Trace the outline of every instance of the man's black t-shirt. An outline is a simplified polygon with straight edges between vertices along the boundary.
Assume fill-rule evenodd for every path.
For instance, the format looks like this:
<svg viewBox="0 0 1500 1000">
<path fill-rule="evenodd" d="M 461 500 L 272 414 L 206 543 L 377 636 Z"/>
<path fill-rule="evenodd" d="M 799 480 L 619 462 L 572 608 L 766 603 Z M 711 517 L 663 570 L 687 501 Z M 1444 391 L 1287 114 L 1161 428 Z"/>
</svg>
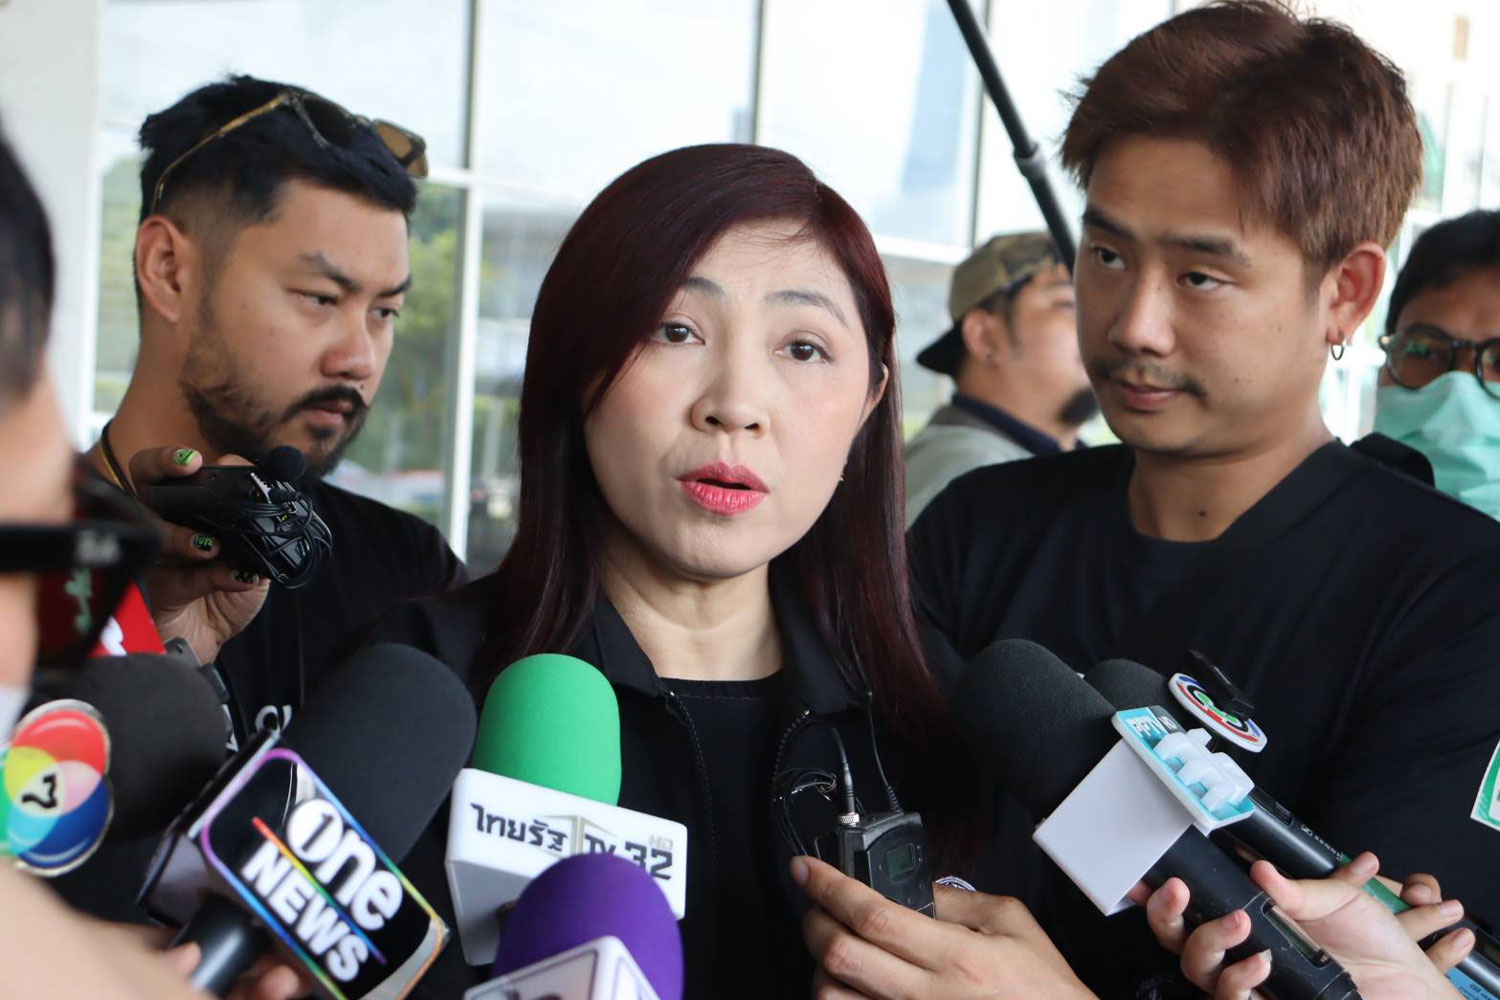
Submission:
<svg viewBox="0 0 1500 1000">
<path fill-rule="evenodd" d="M 1500 736 L 1500 524 L 1336 442 L 1317 450 L 1215 541 L 1184 545 L 1141 536 L 1131 525 L 1126 490 L 1134 464 L 1130 450 L 1115 446 L 981 469 L 954 482 L 913 525 L 910 545 L 918 612 L 967 660 L 997 638 L 1038 641 L 1081 672 L 1105 658 L 1126 657 L 1170 674 L 1190 647 L 1208 655 L 1247 693 L 1270 740 L 1264 753 L 1240 760 L 1253 778 L 1310 826 L 1347 851 L 1375 850 L 1387 873 L 1431 872 L 1481 920 L 1500 921 L 1500 832 L 1469 817 Z M 1125 953 L 1153 948 L 1128 916 L 1105 922 L 1028 841 L 1034 818 L 1011 805 L 997 846 L 1000 862 L 987 887 L 1013 892 L 1028 902 L 1090 984 L 1112 996 L 1123 980 Z"/>
<path fill-rule="evenodd" d="M 258 730 L 283 728 L 300 704 L 304 688 L 309 692 L 345 652 L 352 637 L 402 601 L 443 594 L 466 579 L 463 566 L 436 528 L 412 515 L 326 483 L 316 483 L 303 489 L 332 533 L 333 547 L 329 560 L 312 582 L 293 592 L 273 586 L 262 610 L 244 631 L 224 645 L 217 660 L 231 694 L 231 716 L 236 739 L 240 742 Z"/>
</svg>

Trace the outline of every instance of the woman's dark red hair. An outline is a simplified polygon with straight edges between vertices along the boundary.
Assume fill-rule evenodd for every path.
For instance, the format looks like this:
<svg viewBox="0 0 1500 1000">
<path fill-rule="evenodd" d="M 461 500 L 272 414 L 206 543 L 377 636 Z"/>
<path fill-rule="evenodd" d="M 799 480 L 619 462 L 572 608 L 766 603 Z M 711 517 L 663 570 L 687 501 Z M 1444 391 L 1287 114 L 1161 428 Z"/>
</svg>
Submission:
<svg viewBox="0 0 1500 1000">
<path fill-rule="evenodd" d="M 869 345 L 871 390 L 888 369 L 888 388 L 852 444 L 844 480 L 811 530 L 780 558 L 791 561 L 807 602 L 842 673 L 861 690 L 873 688 L 877 716 L 898 743 L 912 779 L 924 789 L 923 810 L 948 862 L 955 863 L 972 848 L 974 826 L 969 794 L 970 769 L 955 740 L 939 688 L 925 666 L 909 598 L 905 550 L 901 412 L 894 345 L 894 314 L 887 277 L 871 236 L 858 214 L 793 155 L 753 145 L 719 144 L 683 148 L 649 159 L 621 175 L 596 197 L 568 232 L 541 286 L 532 319 L 519 418 L 520 502 L 516 538 L 498 570 L 496 621 L 502 623 L 475 669 L 482 678 L 524 655 L 569 648 L 587 618 L 596 596 L 603 501 L 589 465 L 582 432 L 586 417 L 661 319 L 696 263 L 732 226 L 785 218 L 802 223 L 799 238 L 814 240 L 837 260 L 853 290 Z"/>
</svg>

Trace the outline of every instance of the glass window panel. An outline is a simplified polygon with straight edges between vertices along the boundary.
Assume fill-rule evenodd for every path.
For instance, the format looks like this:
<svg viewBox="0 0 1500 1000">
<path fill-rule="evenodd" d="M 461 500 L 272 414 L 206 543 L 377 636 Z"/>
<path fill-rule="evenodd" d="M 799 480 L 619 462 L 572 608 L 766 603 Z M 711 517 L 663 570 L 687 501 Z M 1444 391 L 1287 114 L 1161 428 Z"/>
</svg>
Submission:
<svg viewBox="0 0 1500 1000">
<path fill-rule="evenodd" d="M 1460 83 L 1454 89 L 1448 144 L 1448 176 L 1445 188 L 1443 206 L 1445 215 L 1459 215 L 1481 205 L 1483 150 L 1489 109 L 1486 95 L 1476 86 Z"/>
<path fill-rule="evenodd" d="M 1423 147 L 1423 177 L 1412 204 L 1412 209 L 1441 211 L 1447 168 L 1448 138 L 1452 93 L 1451 84 L 1440 78 L 1419 76 L 1408 81 L 1413 105 L 1417 112 Z"/>
<path fill-rule="evenodd" d="M 457 280 L 463 193 L 459 188 L 424 183 L 410 225 L 409 257 L 413 282 L 397 323 L 393 349 L 362 433 L 349 448 L 332 482 L 415 514 L 441 527 L 445 478 L 444 439 L 449 394 L 447 382 L 451 353 L 457 342 Z"/>
<path fill-rule="evenodd" d="M 1031 0 L 992 0 L 990 41 L 999 69 L 1029 134 L 1046 154 L 1051 185 L 1076 235 L 1083 200 L 1072 180 L 1062 171 L 1056 154 L 1072 110 L 1069 95 L 1078 89 L 1078 79 L 1089 74 L 1130 39 L 1174 13 L 1171 0 L 1055 0 L 1045 17 L 1037 17 Z M 1014 164 L 1011 140 L 986 96 L 984 114 L 983 162 L 977 241 L 998 233 L 1045 228 L 1031 189 Z"/>
<path fill-rule="evenodd" d="M 612 178 L 650 155 L 693 143 L 750 140 L 756 2 L 752 0 L 582 0 L 554 5 L 523 0 L 495 0 L 486 7 L 481 43 L 483 131 L 480 170 L 485 176 L 513 188 L 581 206 Z"/>
<path fill-rule="evenodd" d="M 107 129 L 100 136 L 100 161 L 103 166 L 101 190 L 100 249 L 100 280 L 94 390 L 95 432 L 120 403 L 134 366 L 139 346 L 139 323 L 134 281 L 134 243 L 140 207 L 139 177 L 140 159 L 132 134 Z"/>
<path fill-rule="evenodd" d="M 467 563 L 474 574 L 488 571 L 499 562 L 514 535 L 519 489 L 516 442 L 519 396 L 532 310 L 543 278 L 577 211 L 571 206 L 494 194 L 486 202 L 482 243 L 480 301 L 475 357 L 475 382 Z"/>
<path fill-rule="evenodd" d="M 798 154 L 857 209 L 878 235 L 965 246 L 969 242 L 977 123 L 978 81 L 969 56 L 945 0 L 767 0 L 761 142 Z"/>
<path fill-rule="evenodd" d="M 1493 205 L 1500 204 L 1500 87 L 1488 98 L 1488 120 L 1485 132 L 1485 141 L 1482 161 L 1480 205 Z"/>
<path fill-rule="evenodd" d="M 413 6 L 406 0 L 221 0 L 211 3 L 188 3 L 181 0 L 112 0 L 104 10 L 100 93 L 104 118 L 134 124 L 195 88 L 229 72 L 241 72 L 309 87 L 358 113 L 394 121 L 425 136 L 433 164 L 461 166 L 467 97 L 466 64 L 469 0 L 423 0 L 419 26 L 413 23 Z"/>
<path fill-rule="evenodd" d="M 904 433 L 908 437 L 920 430 L 932 412 L 947 401 L 952 392 L 952 381 L 917 364 L 915 357 L 952 325 L 947 313 L 947 299 L 952 269 L 949 265 L 923 260 L 886 256 L 884 260 L 890 282 L 897 319 L 897 351 L 900 367 Z"/>
</svg>

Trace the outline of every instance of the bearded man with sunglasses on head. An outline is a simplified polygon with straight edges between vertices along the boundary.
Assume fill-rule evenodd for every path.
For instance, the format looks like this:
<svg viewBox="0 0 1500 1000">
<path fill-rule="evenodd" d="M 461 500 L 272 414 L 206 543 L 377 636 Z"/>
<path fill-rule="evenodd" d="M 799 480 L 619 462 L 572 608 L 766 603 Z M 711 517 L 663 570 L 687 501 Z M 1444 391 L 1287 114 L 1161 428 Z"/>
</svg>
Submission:
<svg viewBox="0 0 1500 1000">
<path fill-rule="evenodd" d="M 195 473 L 202 465 L 257 461 L 278 445 L 294 446 L 308 461 L 301 488 L 333 535 L 333 552 L 311 584 L 285 591 L 223 565 L 223 540 L 182 527 L 169 529 L 165 564 L 148 575 L 146 596 L 161 634 L 185 639 L 200 662 L 218 664 L 237 743 L 259 730 L 283 727 L 348 635 L 401 600 L 441 592 L 463 577 L 462 566 L 435 529 L 414 517 L 322 482 L 361 427 L 383 375 L 410 280 L 407 224 L 426 165 L 423 141 L 400 127 L 356 116 L 310 91 L 239 75 L 197 89 L 142 124 L 142 205 L 134 258 L 141 327 L 140 353 L 123 400 L 88 458 L 102 477 L 145 502 L 151 483 Z"/>
<path fill-rule="evenodd" d="M 442 592 L 464 577 L 463 567 L 436 529 L 415 517 L 323 482 L 361 426 L 386 367 L 410 277 L 407 222 L 418 195 L 413 178 L 426 173 L 421 138 L 387 123 L 371 122 L 301 89 L 241 76 L 204 86 L 145 120 L 140 133 L 142 206 L 134 253 L 141 336 L 139 355 L 124 399 L 86 459 L 99 478 L 149 507 L 150 486 L 212 466 L 256 461 L 283 444 L 299 450 L 308 466 L 299 488 L 332 533 L 332 550 L 312 581 L 294 591 L 241 575 L 221 558 L 225 540 L 164 522 L 162 559 L 141 580 L 154 630 L 171 645 L 178 639 L 217 677 L 234 749 L 262 729 L 282 729 L 328 669 L 336 666 L 346 642 L 392 605 Z M 155 837 L 111 845 L 52 884 L 74 907 L 107 920 L 138 921 L 136 898 Z M 440 846 L 430 845 L 406 873 L 422 886 L 442 881 Z"/>
</svg>

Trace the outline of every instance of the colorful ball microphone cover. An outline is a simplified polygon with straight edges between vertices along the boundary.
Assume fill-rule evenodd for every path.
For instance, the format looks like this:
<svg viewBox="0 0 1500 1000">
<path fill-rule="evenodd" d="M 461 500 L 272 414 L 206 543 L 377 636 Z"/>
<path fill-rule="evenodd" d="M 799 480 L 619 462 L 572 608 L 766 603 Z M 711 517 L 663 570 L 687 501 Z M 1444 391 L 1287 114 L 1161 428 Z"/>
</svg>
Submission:
<svg viewBox="0 0 1500 1000">
<path fill-rule="evenodd" d="M 519 896 L 502 932 L 492 974 L 502 976 L 601 937 L 612 936 L 620 939 L 661 1000 L 681 1000 L 683 989 L 683 960 L 680 934 L 666 897 L 653 878 L 638 866 L 613 854 L 582 854 L 560 860 L 536 877 Z"/>
<path fill-rule="evenodd" d="M 0 798 L 0 847 L 23 867 L 43 876 L 61 875 L 85 862 L 104 838 L 113 812 L 113 798 L 107 775 L 110 761 L 110 740 L 101 715 L 89 704 L 74 700 L 58 700 L 40 706 L 21 719 L 8 746 L 0 751 L 0 778 L 4 788 Z"/>
<path fill-rule="evenodd" d="M 491 685 L 482 710 L 472 760 L 475 769 L 613 805 L 618 803 L 621 780 L 620 720 L 617 697 L 607 679 L 592 664 L 562 654 L 539 654 L 520 659 L 503 670 Z"/>
</svg>

